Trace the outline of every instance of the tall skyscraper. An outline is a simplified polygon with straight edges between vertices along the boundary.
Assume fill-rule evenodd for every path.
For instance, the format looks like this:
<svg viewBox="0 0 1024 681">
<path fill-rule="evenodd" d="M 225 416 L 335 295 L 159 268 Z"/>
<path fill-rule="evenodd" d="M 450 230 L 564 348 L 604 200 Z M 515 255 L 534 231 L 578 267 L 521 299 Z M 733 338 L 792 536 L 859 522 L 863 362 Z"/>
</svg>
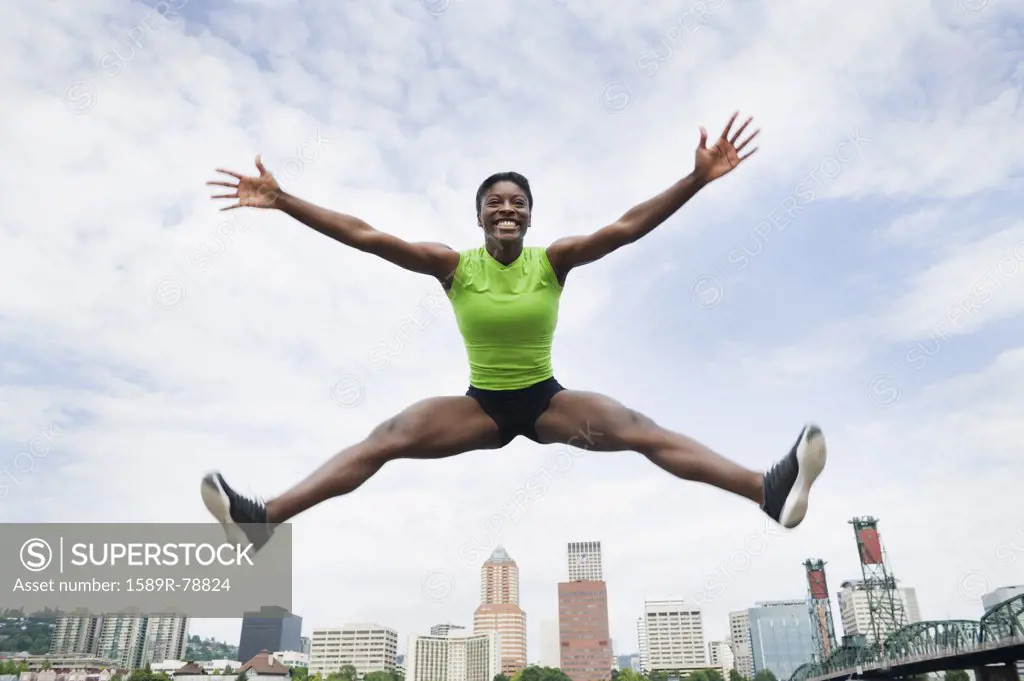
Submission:
<svg viewBox="0 0 1024 681">
<path fill-rule="evenodd" d="M 244 614 L 238 649 L 239 662 L 246 663 L 262 650 L 272 651 L 297 651 L 301 649 L 301 632 L 302 618 L 289 613 L 286 609 L 275 606 L 264 606 L 258 611 L 248 612 Z"/>
<path fill-rule="evenodd" d="M 594 541 L 587 542 L 568 542 L 568 561 L 569 581 L 603 581 L 603 571 L 602 564 L 601 543 Z"/>
<path fill-rule="evenodd" d="M 814 637 L 812 620 L 805 600 L 761 602 L 748 611 L 752 653 L 755 673 L 768 669 L 779 679 L 788 679 L 798 667 L 814 660 L 817 650 Z"/>
<path fill-rule="evenodd" d="M 730 642 L 737 671 L 747 679 L 752 679 L 754 675 L 754 669 L 751 645 L 749 614 L 747 610 L 733 612 L 729 613 L 730 629 Z"/>
<path fill-rule="evenodd" d="M 501 670 L 499 634 L 493 631 L 471 635 L 460 627 L 446 630 L 442 635 L 421 636 L 413 635 L 409 637 L 405 677 L 407 681 L 491 681 Z"/>
<path fill-rule="evenodd" d="M 686 671 L 706 668 L 708 664 L 703 625 L 702 614 L 699 607 L 679 600 L 645 601 L 644 627 L 646 634 L 649 671 L 668 670 Z"/>
<path fill-rule="evenodd" d="M 109 617 L 60 617 L 55 626 L 50 648 L 51 654 L 73 654 L 94 656 L 116 660 L 125 668 L 137 669 L 167 660 L 179 660 L 184 657 L 187 644 L 189 619 L 182 617 L 136 617 L 113 616 Z"/>
<path fill-rule="evenodd" d="M 397 664 L 397 650 L 398 636 L 396 630 L 373 623 L 349 624 L 341 627 L 315 630 L 312 637 L 308 675 L 312 677 L 317 674 L 326 679 L 329 674 L 339 672 L 343 666 L 350 665 L 356 669 L 360 677 L 375 671 L 394 671 Z"/>
<path fill-rule="evenodd" d="M 503 674 L 510 676 L 525 668 L 527 655 L 526 615 L 519 605 L 519 577 L 518 566 L 502 546 L 498 546 L 481 568 L 481 602 L 474 614 L 474 634 L 493 632 L 497 634 L 500 647 L 501 669 Z"/>
<path fill-rule="evenodd" d="M 609 676 L 613 665 L 609 629 L 606 584 L 602 581 L 574 581 L 558 583 L 560 651 L 560 668 L 573 681 L 605 681 Z"/>
<path fill-rule="evenodd" d="M 728 680 L 730 670 L 735 669 L 735 660 L 728 640 L 721 641 L 712 641 L 708 643 L 709 659 L 709 664 L 713 667 L 717 668 L 722 674 L 724 679 Z"/>
</svg>

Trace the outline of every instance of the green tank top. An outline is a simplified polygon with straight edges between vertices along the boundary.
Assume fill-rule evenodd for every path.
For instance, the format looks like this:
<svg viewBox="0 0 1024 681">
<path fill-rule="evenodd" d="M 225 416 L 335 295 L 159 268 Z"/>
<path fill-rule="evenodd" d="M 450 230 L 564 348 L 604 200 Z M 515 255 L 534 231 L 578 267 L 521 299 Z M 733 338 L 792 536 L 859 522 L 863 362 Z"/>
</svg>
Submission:
<svg viewBox="0 0 1024 681">
<path fill-rule="evenodd" d="M 494 259 L 483 247 L 460 252 L 460 259 L 448 295 L 467 351 L 470 367 L 470 385 L 483 390 L 511 390 L 524 388 L 553 377 L 551 352 L 562 288 L 548 259 L 545 247 L 526 247 L 515 261 L 506 266 Z"/>
</svg>

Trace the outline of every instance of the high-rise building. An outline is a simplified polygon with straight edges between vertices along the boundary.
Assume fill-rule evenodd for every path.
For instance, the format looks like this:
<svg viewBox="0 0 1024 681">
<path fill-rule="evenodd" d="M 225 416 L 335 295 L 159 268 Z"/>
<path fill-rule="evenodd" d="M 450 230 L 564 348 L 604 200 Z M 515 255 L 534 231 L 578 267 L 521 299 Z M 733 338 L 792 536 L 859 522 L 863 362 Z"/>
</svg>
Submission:
<svg viewBox="0 0 1024 681">
<path fill-rule="evenodd" d="M 645 601 L 644 627 L 646 634 L 649 671 L 669 670 L 684 671 L 706 668 L 708 664 L 703 626 L 702 613 L 697 605 L 689 605 L 680 600 Z"/>
<path fill-rule="evenodd" d="M 734 658 L 735 667 L 740 674 L 748 679 L 752 679 L 754 675 L 753 657 L 751 650 L 751 643 L 749 614 L 747 610 L 733 612 L 729 613 L 730 629 L 729 639 Z"/>
<path fill-rule="evenodd" d="M 452 624 L 437 624 L 430 627 L 430 636 L 435 636 L 446 637 L 449 632 L 464 630 L 467 628 L 465 626 Z"/>
<path fill-rule="evenodd" d="M 912 587 L 899 587 L 898 590 L 901 594 L 906 608 L 907 624 L 917 623 L 922 621 L 919 604 L 917 599 L 916 588 Z"/>
<path fill-rule="evenodd" d="M 481 570 L 481 602 L 474 614 L 474 634 L 493 632 L 497 634 L 500 647 L 501 669 L 503 674 L 510 676 L 525 668 L 527 659 L 526 615 L 519 605 L 519 574 L 517 564 L 502 546 L 497 546 L 488 560 L 483 563 Z"/>
<path fill-rule="evenodd" d="M 754 673 L 766 670 L 770 671 L 779 679 L 788 679 L 799 666 L 814 661 L 817 650 L 814 637 L 812 620 L 805 600 L 761 602 L 749 610 L 749 623 Z"/>
<path fill-rule="evenodd" d="M 544 667 L 559 668 L 561 663 L 560 656 L 560 644 L 558 623 L 558 619 L 545 619 L 540 622 L 540 652 L 539 665 Z"/>
<path fill-rule="evenodd" d="M 558 583 L 558 615 L 560 646 L 560 668 L 573 681 L 606 681 L 609 677 L 613 664 L 610 640 L 606 583 L 602 581 L 573 581 Z"/>
<path fill-rule="evenodd" d="M 149 617 L 148 635 L 150 639 L 150 653 L 147 658 L 148 663 L 161 662 L 168 660 L 183 660 L 186 654 L 188 639 L 189 619 L 182 617 Z"/>
<path fill-rule="evenodd" d="M 308 657 L 311 651 L 311 639 L 308 637 L 300 637 L 300 644 L 301 648 L 300 652 L 301 652 Z"/>
<path fill-rule="evenodd" d="M 411 635 L 409 639 L 405 677 L 407 681 L 490 681 L 501 672 L 500 645 L 500 635 L 492 631 L 472 635 L 460 627 L 447 630 L 444 634 L 425 636 Z"/>
<path fill-rule="evenodd" d="M 863 580 L 849 580 L 842 583 L 838 598 L 839 608 L 843 626 L 843 633 L 847 636 L 864 636 L 868 645 L 872 645 L 876 639 L 871 622 L 870 601 L 868 593 L 864 588 Z M 884 641 L 885 636 L 902 626 L 901 619 L 908 624 L 920 621 L 920 614 L 915 589 L 908 587 L 897 587 L 890 597 L 896 608 L 897 621 L 893 621 L 893 614 L 884 609 L 875 614 Z"/>
<path fill-rule="evenodd" d="M 717 668 L 722 674 L 724 679 L 728 680 L 730 670 L 735 669 L 735 660 L 728 640 L 721 641 L 712 641 L 708 643 L 709 660 L 709 664 L 713 667 Z"/>
<path fill-rule="evenodd" d="M 144 661 L 146 654 L 147 628 L 144 618 L 138 617 L 110 617 L 103 619 L 98 641 L 97 650 L 99 656 L 110 659 L 118 659 L 124 665 L 130 668 L 140 668 L 145 666 Z"/>
<path fill-rule="evenodd" d="M 350 665 L 356 669 L 360 677 L 375 671 L 394 671 L 397 663 L 397 632 L 393 629 L 372 623 L 350 624 L 341 627 L 315 630 L 312 635 L 310 659 L 308 674 L 311 677 L 319 673 L 325 679 L 329 674 L 339 672 L 343 666 Z"/>
<path fill-rule="evenodd" d="M 108 617 L 60 617 L 55 626 L 50 648 L 51 654 L 66 654 L 87 655 L 116 660 L 124 668 L 137 669 L 167 660 L 181 660 L 185 655 L 187 644 L 189 619 L 182 617 L 139 617 L 112 616 Z"/>
<path fill-rule="evenodd" d="M 639 662 L 641 671 L 646 672 L 650 671 L 650 661 L 645 617 L 640 617 L 637 621 L 638 651 Z"/>
<path fill-rule="evenodd" d="M 601 543 L 594 541 L 568 543 L 568 563 L 569 581 L 603 581 L 603 571 L 602 564 Z"/>
<path fill-rule="evenodd" d="M 98 638 L 102 624 L 102 617 L 71 617 L 65 616 L 57 619 L 51 638 L 49 651 L 51 655 L 97 655 Z"/>
<path fill-rule="evenodd" d="M 263 606 L 259 611 L 245 612 L 243 619 L 238 648 L 238 659 L 244 664 L 257 655 L 261 650 L 272 651 L 297 651 L 301 649 L 301 634 L 302 618 L 292 614 L 285 609 L 275 606 Z"/>
</svg>

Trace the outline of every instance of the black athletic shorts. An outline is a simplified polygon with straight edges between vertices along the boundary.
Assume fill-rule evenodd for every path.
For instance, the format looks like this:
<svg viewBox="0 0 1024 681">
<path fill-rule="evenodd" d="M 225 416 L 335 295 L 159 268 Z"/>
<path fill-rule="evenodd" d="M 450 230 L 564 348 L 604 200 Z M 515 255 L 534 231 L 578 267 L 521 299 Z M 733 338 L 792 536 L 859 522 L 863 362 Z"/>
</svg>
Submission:
<svg viewBox="0 0 1024 681">
<path fill-rule="evenodd" d="M 466 394 L 476 400 L 487 415 L 491 417 L 499 428 L 502 448 L 520 435 L 536 442 L 541 443 L 535 428 L 536 421 L 547 409 L 553 396 L 565 388 L 553 377 L 525 388 L 512 390 L 485 390 L 471 386 Z"/>
</svg>

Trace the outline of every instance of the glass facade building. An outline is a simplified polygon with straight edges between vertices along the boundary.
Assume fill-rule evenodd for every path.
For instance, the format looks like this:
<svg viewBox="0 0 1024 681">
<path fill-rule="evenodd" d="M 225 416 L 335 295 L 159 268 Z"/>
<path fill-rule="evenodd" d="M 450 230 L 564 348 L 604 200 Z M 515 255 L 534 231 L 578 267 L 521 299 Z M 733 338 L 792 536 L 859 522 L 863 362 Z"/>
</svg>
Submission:
<svg viewBox="0 0 1024 681">
<path fill-rule="evenodd" d="M 265 649 L 270 653 L 285 651 L 300 651 L 302 646 L 301 637 L 302 618 L 294 615 L 283 608 L 273 606 L 264 606 L 258 611 L 244 613 L 238 649 L 238 658 L 243 665 Z"/>
<path fill-rule="evenodd" d="M 756 607 L 749 609 L 749 625 L 752 657 L 755 673 L 766 669 L 771 671 L 777 679 L 788 680 L 799 666 L 813 660 L 815 651 L 812 623 L 807 603 L 801 600 L 758 603 Z"/>
</svg>

